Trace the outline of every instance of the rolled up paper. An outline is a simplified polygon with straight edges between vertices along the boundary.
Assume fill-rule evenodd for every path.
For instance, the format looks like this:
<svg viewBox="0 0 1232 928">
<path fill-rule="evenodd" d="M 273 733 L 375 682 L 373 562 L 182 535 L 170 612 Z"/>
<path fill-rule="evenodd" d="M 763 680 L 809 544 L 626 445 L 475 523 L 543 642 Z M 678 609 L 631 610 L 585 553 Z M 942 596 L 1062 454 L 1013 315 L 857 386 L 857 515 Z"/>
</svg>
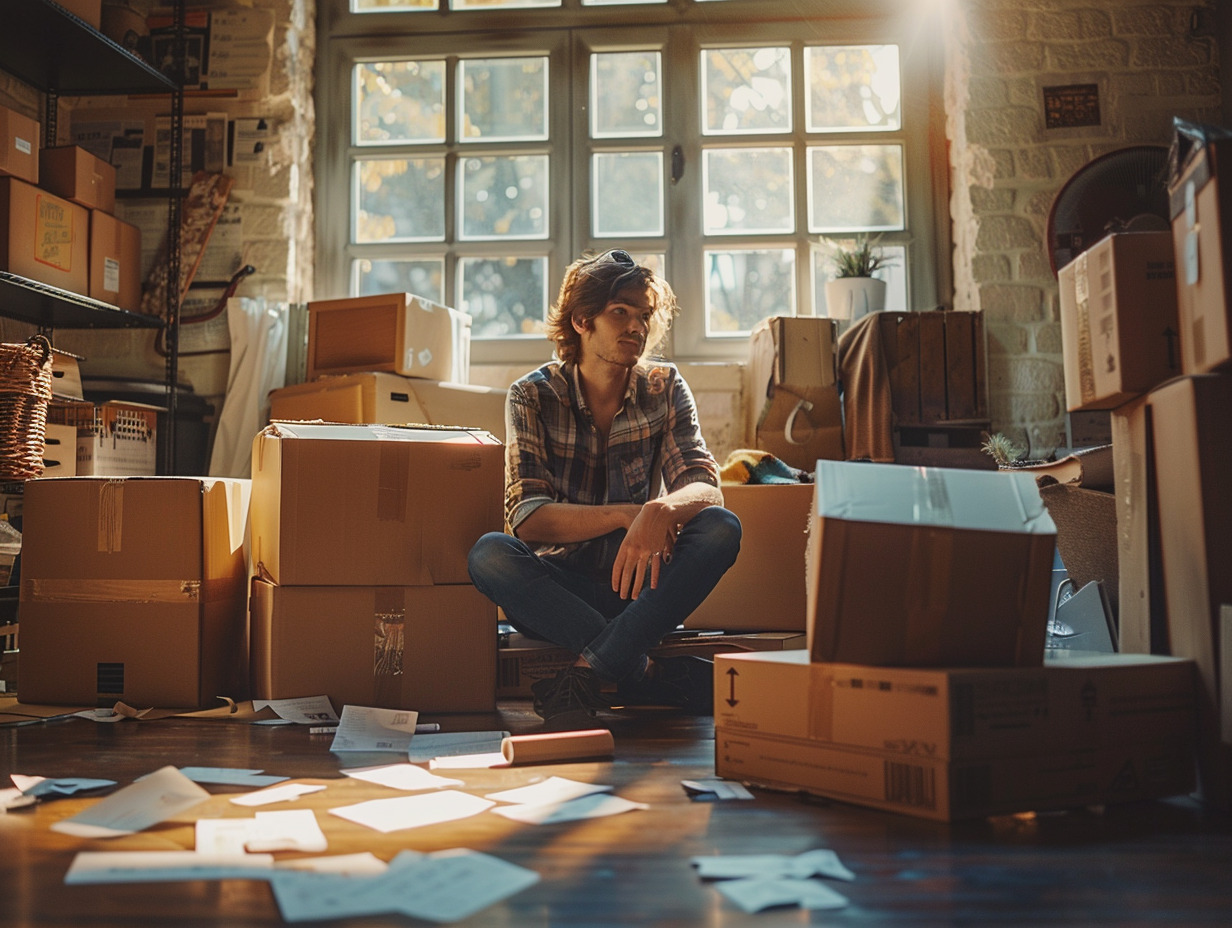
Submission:
<svg viewBox="0 0 1232 928">
<path fill-rule="evenodd" d="M 505 737 L 502 741 L 502 755 L 510 765 L 532 764 L 558 761 L 605 758 L 614 756 L 614 738 L 608 729 L 595 729 L 569 732 L 532 734 Z"/>
</svg>

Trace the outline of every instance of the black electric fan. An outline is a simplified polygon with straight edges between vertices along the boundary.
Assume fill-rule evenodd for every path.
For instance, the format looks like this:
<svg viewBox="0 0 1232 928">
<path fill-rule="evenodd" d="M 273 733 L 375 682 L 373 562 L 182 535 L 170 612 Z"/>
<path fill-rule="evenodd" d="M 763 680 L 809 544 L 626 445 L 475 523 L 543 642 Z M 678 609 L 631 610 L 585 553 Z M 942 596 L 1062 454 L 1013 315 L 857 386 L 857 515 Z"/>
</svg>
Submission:
<svg viewBox="0 0 1232 928">
<path fill-rule="evenodd" d="M 1167 146 L 1139 145 L 1116 150 L 1097 157 L 1074 173 L 1058 192 L 1051 206 L 1047 226 L 1048 255 L 1053 274 L 1106 235 L 1115 232 L 1166 230 L 1170 228 L 1169 205 L 1166 183 L 1169 169 Z"/>
</svg>

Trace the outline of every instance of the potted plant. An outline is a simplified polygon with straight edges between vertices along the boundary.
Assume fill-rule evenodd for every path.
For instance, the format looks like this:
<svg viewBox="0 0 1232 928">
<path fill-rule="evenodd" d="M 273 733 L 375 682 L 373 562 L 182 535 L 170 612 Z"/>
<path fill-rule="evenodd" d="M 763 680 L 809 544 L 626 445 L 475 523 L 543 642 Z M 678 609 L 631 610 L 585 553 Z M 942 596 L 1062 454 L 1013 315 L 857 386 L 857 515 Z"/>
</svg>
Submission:
<svg viewBox="0 0 1232 928">
<path fill-rule="evenodd" d="M 886 282 L 872 275 L 889 263 L 877 245 L 879 237 L 873 238 L 865 234 L 858 234 L 850 248 L 828 240 L 834 277 L 826 282 L 825 291 L 828 317 L 855 320 L 869 313 L 883 310 L 885 304 Z"/>
</svg>

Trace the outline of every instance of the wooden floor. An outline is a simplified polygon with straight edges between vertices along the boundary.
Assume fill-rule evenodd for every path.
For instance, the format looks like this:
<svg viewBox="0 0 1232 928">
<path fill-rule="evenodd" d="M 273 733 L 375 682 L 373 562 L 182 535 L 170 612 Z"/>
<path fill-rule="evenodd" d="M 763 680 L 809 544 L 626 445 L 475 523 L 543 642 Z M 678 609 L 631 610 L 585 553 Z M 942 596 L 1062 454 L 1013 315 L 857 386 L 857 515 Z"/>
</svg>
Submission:
<svg viewBox="0 0 1232 928">
<path fill-rule="evenodd" d="M 390 790 L 338 775 L 339 768 L 391 762 L 390 754 L 340 758 L 328 751 L 330 738 L 292 726 L 270 727 L 216 720 L 168 719 L 103 725 L 80 719 L 0 729 L 0 774 L 8 787 L 8 774 L 112 778 L 122 785 L 163 765 L 233 766 L 330 783 L 330 789 L 278 807 L 314 808 L 334 854 L 368 850 L 387 860 L 404 848 L 427 850 L 461 847 L 481 850 L 540 873 L 540 883 L 472 917 L 464 924 L 490 926 L 739 926 L 908 924 L 913 925 L 1159 925 L 1232 924 L 1232 822 L 1186 798 L 1042 816 L 1001 818 L 947 825 L 789 794 L 755 791 L 754 801 L 690 802 L 680 780 L 713 774 L 712 721 L 649 711 L 612 720 L 615 761 L 457 773 L 476 796 L 553 775 L 610 784 L 617 795 L 649 804 L 650 809 L 577 824 L 523 826 L 487 812 L 461 821 L 382 835 L 323 812 L 331 806 L 392 794 Z M 74 838 L 48 830 L 51 823 L 75 814 L 96 800 L 72 798 L 41 803 L 31 810 L 0 814 L 0 925 L 105 928 L 153 926 L 270 926 L 284 923 L 266 882 L 245 880 L 66 887 L 63 877 L 78 850 L 192 849 L 194 819 L 252 815 L 226 799 L 236 788 L 209 786 L 211 799 L 177 819 L 131 837 L 103 841 Z M 689 862 L 693 855 L 790 854 L 830 847 L 857 876 L 855 882 L 830 884 L 850 899 L 848 908 L 830 912 L 781 909 L 746 915 L 695 874 Z M 421 717 L 450 730 L 536 731 L 538 724 L 525 702 L 508 702 L 494 715 Z M 345 924 L 372 926 L 424 924 L 401 916 L 363 918 Z"/>
</svg>

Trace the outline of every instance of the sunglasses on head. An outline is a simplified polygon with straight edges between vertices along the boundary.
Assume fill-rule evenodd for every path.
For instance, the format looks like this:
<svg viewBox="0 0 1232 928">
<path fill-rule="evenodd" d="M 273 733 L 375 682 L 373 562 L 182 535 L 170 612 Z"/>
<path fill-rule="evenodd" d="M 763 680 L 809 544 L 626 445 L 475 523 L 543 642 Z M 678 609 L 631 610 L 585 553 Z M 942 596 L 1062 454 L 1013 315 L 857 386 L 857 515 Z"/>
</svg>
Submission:
<svg viewBox="0 0 1232 928">
<path fill-rule="evenodd" d="M 635 261 L 628 252 L 622 249 L 614 249 L 603 254 L 594 259 L 595 263 L 610 262 L 626 268 L 633 268 L 637 266 Z"/>
</svg>

